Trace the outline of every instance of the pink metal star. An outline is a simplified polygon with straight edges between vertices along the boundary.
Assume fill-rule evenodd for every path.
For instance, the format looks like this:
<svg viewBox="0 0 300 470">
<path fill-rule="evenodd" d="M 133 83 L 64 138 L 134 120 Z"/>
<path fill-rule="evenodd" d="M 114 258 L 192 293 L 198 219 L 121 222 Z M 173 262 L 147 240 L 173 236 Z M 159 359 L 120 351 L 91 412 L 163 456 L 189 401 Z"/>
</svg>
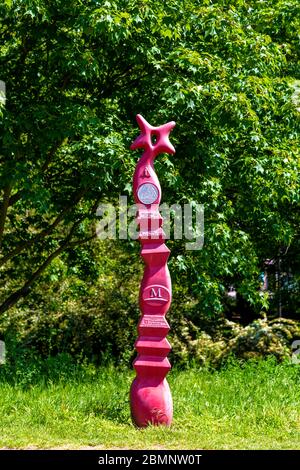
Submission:
<svg viewBox="0 0 300 470">
<path fill-rule="evenodd" d="M 144 148 L 147 153 L 151 153 L 154 157 L 161 153 L 175 154 L 175 149 L 169 140 L 169 135 L 171 131 L 175 126 L 176 122 L 172 121 L 160 126 L 156 127 L 151 126 L 139 113 L 136 117 L 137 122 L 141 131 L 141 133 L 134 141 L 131 145 L 130 149 Z M 155 143 L 151 140 L 154 136 L 156 139 Z"/>
</svg>

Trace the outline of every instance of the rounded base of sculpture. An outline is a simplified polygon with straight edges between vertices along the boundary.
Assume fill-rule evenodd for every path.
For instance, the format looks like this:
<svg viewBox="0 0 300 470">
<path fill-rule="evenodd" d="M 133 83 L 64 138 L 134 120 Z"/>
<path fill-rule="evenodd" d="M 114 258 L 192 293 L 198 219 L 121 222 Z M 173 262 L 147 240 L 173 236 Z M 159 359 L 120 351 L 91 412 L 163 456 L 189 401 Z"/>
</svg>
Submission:
<svg viewBox="0 0 300 470">
<path fill-rule="evenodd" d="M 137 427 L 146 427 L 149 425 L 159 425 L 170 426 L 172 421 L 173 413 L 173 406 L 171 393 L 168 383 L 166 379 L 157 380 L 141 377 L 136 377 L 132 384 L 130 394 L 131 412 L 132 420 Z"/>
</svg>

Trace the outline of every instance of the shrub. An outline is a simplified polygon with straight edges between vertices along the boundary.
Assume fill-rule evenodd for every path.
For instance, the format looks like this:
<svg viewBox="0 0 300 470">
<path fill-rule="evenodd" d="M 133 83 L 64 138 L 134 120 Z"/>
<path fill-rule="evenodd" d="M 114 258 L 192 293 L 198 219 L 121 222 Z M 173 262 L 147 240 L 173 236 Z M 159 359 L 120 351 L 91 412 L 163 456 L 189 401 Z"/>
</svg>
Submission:
<svg viewBox="0 0 300 470">
<path fill-rule="evenodd" d="M 214 338 L 204 332 L 198 332 L 197 337 L 193 338 L 192 330 L 187 323 L 183 325 L 180 336 L 177 333 L 173 338 L 173 353 L 175 360 L 182 364 L 190 362 L 200 363 L 202 365 L 215 367 L 219 366 L 233 356 L 239 359 L 261 359 L 269 356 L 273 356 L 279 361 L 289 358 L 292 351 L 291 347 L 292 341 L 300 337 L 300 326 L 298 322 L 288 319 L 277 319 L 269 321 L 265 318 L 257 320 L 245 327 L 233 322 L 225 321 L 225 325 L 227 329 L 227 338 L 222 333 Z"/>
</svg>

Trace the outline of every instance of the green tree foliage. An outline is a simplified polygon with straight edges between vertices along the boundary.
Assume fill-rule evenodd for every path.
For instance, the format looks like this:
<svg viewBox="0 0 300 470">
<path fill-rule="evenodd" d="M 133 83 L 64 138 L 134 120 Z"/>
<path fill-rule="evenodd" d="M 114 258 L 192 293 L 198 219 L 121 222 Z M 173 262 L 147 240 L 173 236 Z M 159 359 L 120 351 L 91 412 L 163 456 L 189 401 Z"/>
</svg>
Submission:
<svg viewBox="0 0 300 470">
<path fill-rule="evenodd" d="M 221 315 L 224 310 L 224 295 L 229 285 L 234 284 L 240 296 L 257 312 L 268 307 L 268 298 L 259 289 L 264 259 L 277 257 L 280 250 L 285 253 L 293 269 L 295 284 L 299 275 L 299 241 L 297 234 L 299 223 L 299 110 L 295 101 L 295 84 L 299 77 L 299 42 L 300 14 L 298 0 L 181 1 L 120 0 L 116 1 L 81 0 L 7 0 L 0 5 L 0 79 L 6 82 L 7 102 L 1 119 L 0 184 L 1 301 L 0 312 L 5 312 L 19 301 L 32 303 L 41 282 L 50 281 L 55 269 L 57 283 L 76 271 L 80 279 L 97 279 L 101 260 L 93 261 L 92 240 L 95 236 L 96 206 L 101 201 L 113 201 L 121 194 L 130 193 L 131 178 L 138 155 L 127 148 L 137 133 L 134 117 L 139 111 L 155 126 L 173 118 L 178 123 L 171 136 L 177 149 L 176 156 L 159 158 L 156 165 L 164 191 L 163 198 L 168 204 L 196 201 L 205 205 L 205 243 L 202 251 L 186 252 L 184 242 L 168 242 L 173 254 L 170 263 L 174 284 L 174 313 L 184 311 L 187 318 L 199 325 L 200 319 Z M 130 263 L 137 258 L 138 247 L 124 241 L 121 245 Z"/>
</svg>

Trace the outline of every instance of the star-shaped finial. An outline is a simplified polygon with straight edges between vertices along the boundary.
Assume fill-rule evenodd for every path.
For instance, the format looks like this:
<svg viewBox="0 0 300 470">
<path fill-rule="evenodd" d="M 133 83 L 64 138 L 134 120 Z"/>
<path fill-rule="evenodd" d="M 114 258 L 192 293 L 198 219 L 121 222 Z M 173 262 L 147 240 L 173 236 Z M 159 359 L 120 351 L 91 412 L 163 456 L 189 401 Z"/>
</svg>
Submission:
<svg viewBox="0 0 300 470">
<path fill-rule="evenodd" d="M 133 142 L 130 147 L 133 150 L 139 148 L 143 148 L 147 151 L 151 151 L 153 157 L 157 156 L 160 153 L 166 153 L 173 154 L 175 153 L 175 149 L 169 140 L 169 135 L 172 129 L 175 127 L 176 123 L 172 121 L 158 127 L 154 127 L 149 124 L 139 113 L 136 117 L 141 133 Z M 154 143 L 152 140 L 153 136 L 156 140 Z"/>
</svg>

